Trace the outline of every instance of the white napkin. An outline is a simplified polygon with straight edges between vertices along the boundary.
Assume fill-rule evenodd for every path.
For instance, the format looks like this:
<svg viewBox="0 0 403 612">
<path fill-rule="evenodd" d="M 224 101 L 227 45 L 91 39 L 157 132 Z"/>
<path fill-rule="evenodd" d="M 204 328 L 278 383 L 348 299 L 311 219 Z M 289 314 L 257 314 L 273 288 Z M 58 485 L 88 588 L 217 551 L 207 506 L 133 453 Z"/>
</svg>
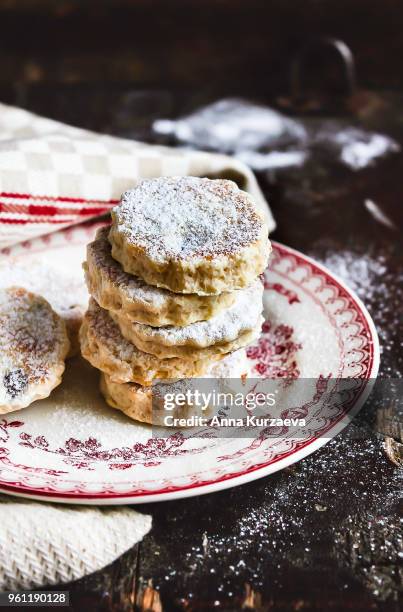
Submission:
<svg viewBox="0 0 403 612">
<path fill-rule="evenodd" d="M 24 110 L 0 104 L 0 249 L 24 240 L 48 233 L 102 214 L 111 208 L 119 199 L 123 191 L 134 186 L 142 178 L 175 175 L 217 176 L 236 179 L 244 189 L 250 192 L 266 216 L 270 232 L 274 227 L 274 222 L 268 205 L 251 170 L 239 160 L 219 154 L 169 148 L 98 134 L 37 116 Z"/>
<path fill-rule="evenodd" d="M 141 514 L 127 507 L 105 508 L 43 504 L 31 501 L 0 496 L 0 591 L 21 590 L 42 587 L 49 585 L 70 582 L 105 567 L 143 538 L 151 526 L 151 517 L 145 514 Z"/>
</svg>

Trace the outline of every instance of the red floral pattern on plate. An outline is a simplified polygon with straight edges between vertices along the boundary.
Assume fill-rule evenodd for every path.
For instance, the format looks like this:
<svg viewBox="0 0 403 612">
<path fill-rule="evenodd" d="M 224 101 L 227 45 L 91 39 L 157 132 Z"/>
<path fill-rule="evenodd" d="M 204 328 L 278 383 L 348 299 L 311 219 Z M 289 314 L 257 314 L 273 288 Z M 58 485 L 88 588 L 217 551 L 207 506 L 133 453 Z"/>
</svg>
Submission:
<svg viewBox="0 0 403 612">
<path fill-rule="evenodd" d="M 269 273 L 264 275 L 265 292 L 277 300 L 285 314 L 290 314 L 300 326 L 300 313 L 309 312 L 316 317 L 321 315 L 338 354 L 335 376 L 356 377 L 357 384 L 349 399 L 328 420 L 315 419 L 308 407 L 295 407 L 299 415 L 306 412 L 310 418 L 305 441 L 284 438 L 283 446 L 272 445 L 267 431 L 236 449 L 222 445 L 220 441 L 210 439 L 204 444 L 193 445 L 193 440 L 177 433 L 164 441 L 151 439 L 124 447 L 106 448 L 90 432 L 83 440 L 73 435 L 57 444 L 51 443 L 44 433 L 34 434 L 20 421 L 4 419 L 0 438 L 2 449 L 0 453 L 0 489 L 62 501 L 88 501 L 92 499 L 99 503 L 109 503 L 159 500 L 211 491 L 237 484 L 268 474 L 305 456 L 324 443 L 324 436 L 341 429 L 344 416 L 358 409 L 367 392 L 367 380 L 376 375 L 378 364 L 378 349 L 376 333 L 371 320 L 359 300 L 326 270 L 308 258 L 282 245 L 274 244 Z M 301 373 L 302 343 L 295 339 L 292 322 L 271 320 L 265 322 L 259 342 L 247 352 L 254 364 L 254 371 L 264 377 L 297 378 Z M 11 250 L 11 255 L 24 257 L 24 251 L 40 252 L 44 249 L 66 249 L 84 246 L 94 233 L 97 224 L 61 231 L 45 239 L 37 239 Z M 95 479 L 90 475 L 98 475 L 98 466 L 104 466 L 101 478 Z M 48 457 L 50 466 L 43 466 L 44 458 Z M 333 370 L 325 365 L 326 376 Z M 187 456 L 190 462 L 177 460 Z M 212 438 L 211 431 L 205 437 Z M 64 465 L 65 469 L 55 469 Z"/>
<path fill-rule="evenodd" d="M 283 325 L 273 326 L 271 322 L 267 320 L 262 324 L 262 333 L 256 345 L 248 347 L 247 352 L 248 358 L 254 362 L 252 372 L 257 376 L 263 376 L 267 378 L 297 378 L 300 373 L 296 359 L 296 353 L 301 348 L 301 344 L 293 341 L 293 328 L 287 325 Z"/>
<path fill-rule="evenodd" d="M 84 440 L 71 437 L 60 446 L 53 448 L 44 435 L 34 436 L 24 431 L 19 434 L 19 445 L 33 450 L 37 450 L 61 456 L 63 462 L 81 470 L 95 470 L 93 464 L 99 462 L 107 463 L 110 470 L 125 470 L 138 465 L 146 467 L 153 467 L 160 464 L 164 458 L 181 457 L 203 452 L 205 447 L 195 449 L 183 448 L 184 443 L 192 437 L 184 432 L 177 432 L 168 438 L 150 438 L 146 444 L 136 443 L 130 447 L 126 447 L 107 449 L 95 438 L 91 436 Z M 295 358 L 300 345 L 292 341 L 292 327 L 282 325 L 274 327 L 267 320 L 262 327 L 262 335 L 257 346 L 253 346 L 248 349 L 248 356 L 254 363 L 253 369 L 259 375 L 264 375 L 269 378 L 297 378 L 299 373 Z M 202 433 L 198 432 L 195 436 L 208 438 L 217 437 L 214 428 L 210 428 Z M 24 426 L 24 421 L 15 421 L 8 423 L 4 420 L 4 432 L 9 427 L 20 427 Z M 284 427 L 281 435 L 287 434 L 288 428 Z M 25 466 L 26 470 L 30 470 L 30 466 Z"/>
<path fill-rule="evenodd" d="M 139 464 L 145 467 L 153 467 L 159 465 L 164 458 L 181 457 L 191 454 L 202 453 L 205 447 L 194 449 L 188 449 L 182 448 L 184 443 L 191 438 L 179 431 L 167 438 L 151 438 L 144 444 L 138 442 L 130 447 L 104 449 L 99 441 L 91 436 L 83 441 L 73 438 L 69 438 L 62 447 L 52 448 L 44 436 L 38 436 L 34 438 L 29 434 L 21 432 L 19 445 L 61 456 L 64 462 L 79 469 L 94 470 L 93 462 L 102 462 L 108 464 L 108 468 L 112 470 L 127 469 Z M 200 437 L 210 438 L 214 432 L 206 432 L 197 436 Z M 21 421 L 18 426 L 25 425 Z M 117 459 L 121 461 L 109 463 Z"/>
</svg>

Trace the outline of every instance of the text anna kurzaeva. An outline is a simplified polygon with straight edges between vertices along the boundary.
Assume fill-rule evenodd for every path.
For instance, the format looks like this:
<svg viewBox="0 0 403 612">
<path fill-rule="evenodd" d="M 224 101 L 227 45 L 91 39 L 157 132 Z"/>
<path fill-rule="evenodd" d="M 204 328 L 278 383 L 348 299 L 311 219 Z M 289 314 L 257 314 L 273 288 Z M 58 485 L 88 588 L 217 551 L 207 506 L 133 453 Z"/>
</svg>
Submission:
<svg viewBox="0 0 403 612">
<path fill-rule="evenodd" d="M 356 377 L 349 378 L 333 377 L 329 374 L 311 378 L 251 378 L 198 378 L 179 380 L 159 380 L 152 386 L 152 407 L 153 437 L 159 440 L 177 435 L 177 440 L 214 437 L 237 439 L 260 437 L 265 438 L 304 440 L 311 439 L 314 431 L 330 436 L 334 435 L 332 427 L 340 423 L 343 427 L 354 418 L 355 413 L 350 407 L 361 407 L 363 397 L 370 392 L 373 386 L 370 381 Z M 389 383 L 385 385 L 378 385 L 381 398 L 397 397 L 403 387 Z"/>
<path fill-rule="evenodd" d="M 183 392 L 165 393 L 163 397 L 163 424 L 168 427 L 198 427 L 208 425 L 214 427 L 238 427 L 242 426 L 259 427 L 281 427 L 286 426 L 305 427 L 305 419 L 297 418 L 285 418 L 269 416 L 260 416 L 254 413 L 255 409 L 263 410 L 276 407 L 276 392 L 239 393 L 219 392 L 214 389 L 205 393 L 197 389 L 188 389 Z M 233 408 L 237 408 L 243 411 L 242 416 L 228 416 L 227 411 Z M 187 409 L 187 415 L 176 416 L 183 408 Z"/>
</svg>

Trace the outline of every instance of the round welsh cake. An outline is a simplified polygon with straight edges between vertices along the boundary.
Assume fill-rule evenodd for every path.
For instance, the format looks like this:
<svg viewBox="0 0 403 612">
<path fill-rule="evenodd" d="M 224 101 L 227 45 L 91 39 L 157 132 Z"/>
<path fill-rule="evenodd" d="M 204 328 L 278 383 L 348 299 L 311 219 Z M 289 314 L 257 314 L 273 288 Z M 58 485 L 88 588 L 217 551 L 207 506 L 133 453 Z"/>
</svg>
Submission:
<svg viewBox="0 0 403 612">
<path fill-rule="evenodd" d="M 267 225 L 262 214 L 255 205 L 250 195 L 240 190 L 233 181 L 192 177 L 163 177 L 143 181 L 134 189 L 124 193 L 120 204 L 112 210 L 112 225 L 109 235 L 113 257 L 121 263 L 126 272 L 141 277 L 146 283 L 178 293 L 212 295 L 248 287 L 267 266 L 270 248 Z"/>
<path fill-rule="evenodd" d="M 13 287 L 0 290 L 0 339 L 1 344 L 0 359 L 0 415 L 26 407 L 36 400 L 48 397 L 51 391 L 60 383 L 65 367 L 65 359 L 70 346 L 64 321 L 54 312 L 48 302 L 40 296 L 18 287 Z"/>
<path fill-rule="evenodd" d="M 263 321 L 262 310 L 263 285 L 259 279 L 254 284 L 246 289 L 235 292 L 236 296 L 235 302 L 228 308 L 206 321 L 201 321 L 182 327 L 175 326 L 155 327 L 133 322 L 121 315 L 111 312 L 110 315 L 118 325 L 124 337 L 141 350 L 161 358 L 178 357 L 187 358 L 202 357 L 217 353 L 230 353 L 253 342 L 260 333 Z"/>
<path fill-rule="evenodd" d="M 163 399 L 165 393 L 177 393 L 186 391 L 188 384 L 190 389 L 193 381 L 181 380 L 175 383 L 157 383 L 151 387 L 141 386 L 135 383 L 115 383 L 107 374 L 101 373 L 100 388 L 107 403 L 112 407 L 121 411 L 132 419 L 152 424 L 164 425 L 164 410 L 158 399 Z M 240 379 L 246 377 L 249 371 L 249 366 L 245 351 L 243 348 L 228 355 L 222 360 L 212 365 L 202 378 L 209 378 Z M 195 407 L 186 405 L 181 408 L 177 406 L 172 414 L 176 418 L 183 417 L 195 413 Z M 159 389 L 164 389 L 160 396 Z"/>
<path fill-rule="evenodd" d="M 84 264 L 85 276 L 89 292 L 96 300 L 101 307 L 130 321 L 146 324 L 155 327 L 170 325 L 179 326 L 185 326 L 197 321 L 209 319 L 230 306 L 235 302 L 238 292 L 227 292 L 210 296 L 203 296 L 195 294 L 179 294 L 160 288 L 146 284 L 140 277 L 134 276 L 125 272 L 119 262 L 114 259 L 111 254 L 111 246 L 108 240 L 109 226 L 99 229 L 94 241 L 87 246 L 87 260 Z"/>
<path fill-rule="evenodd" d="M 224 355 L 217 353 L 187 359 L 177 358 L 160 359 L 151 354 L 139 350 L 134 345 L 124 338 L 118 326 L 109 315 L 107 311 L 99 307 L 95 300 L 91 299 L 80 330 L 81 351 L 84 358 L 88 360 L 92 365 L 106 374 L 117 383 L 133 382 L 145 386 L 150 386 L 155 379 L 177 379 L 204 375 L 213 362 L 220 360 Z"/>
</svg>

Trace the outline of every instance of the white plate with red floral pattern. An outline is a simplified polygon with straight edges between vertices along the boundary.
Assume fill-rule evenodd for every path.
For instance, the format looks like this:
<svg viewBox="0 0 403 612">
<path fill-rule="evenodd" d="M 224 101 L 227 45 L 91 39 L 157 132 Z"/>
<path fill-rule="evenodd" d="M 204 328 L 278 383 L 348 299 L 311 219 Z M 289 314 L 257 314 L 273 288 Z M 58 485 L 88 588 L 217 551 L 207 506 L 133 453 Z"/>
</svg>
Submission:
<svg viewBox="0 0 403 612">
<path fill-rule="evenodd" d="M 247 351 L 254 376 L 316 379 L 322 377 L 353 379 L 357 382 L 350 400 L 325 418 L 308 401 L 304 406 L 307 425 L 301 437 L 283 435 L 279 438 L 261 435 L 254 438 L 222 438 L 211 433 L 203 438 L 194 438 L 181 429 L 164 438 L 153 437 L 150 427 L 136 423 L 106 405 L 98 391 L 98 373 L 79 357 L 68 362 L 63 382 L 46 400 L 38 401 L 25 410 L 0 417 L 0 490 L 7 493 L 49 501 L 98 505 L 154 502 L 203 494 L 239 485 L 269 475 L 298 461 L 315 451 L 344 427 L 366 400 L 379 366 L 379 346 L 375 327 L 363 304 L 347 287 L 324 267 L 290 248 L 274 243 L 270 265 L 264 276 L 265 322 L 260 340 Z M 94 223 L 69 229 L 10 248 L 4 256 L 10 259 L 10 265 L 32 266 L 34 261 L 81 278 L 81 263 L 85 256 L 85 248 L 99 224 Z"/>
</svg>

